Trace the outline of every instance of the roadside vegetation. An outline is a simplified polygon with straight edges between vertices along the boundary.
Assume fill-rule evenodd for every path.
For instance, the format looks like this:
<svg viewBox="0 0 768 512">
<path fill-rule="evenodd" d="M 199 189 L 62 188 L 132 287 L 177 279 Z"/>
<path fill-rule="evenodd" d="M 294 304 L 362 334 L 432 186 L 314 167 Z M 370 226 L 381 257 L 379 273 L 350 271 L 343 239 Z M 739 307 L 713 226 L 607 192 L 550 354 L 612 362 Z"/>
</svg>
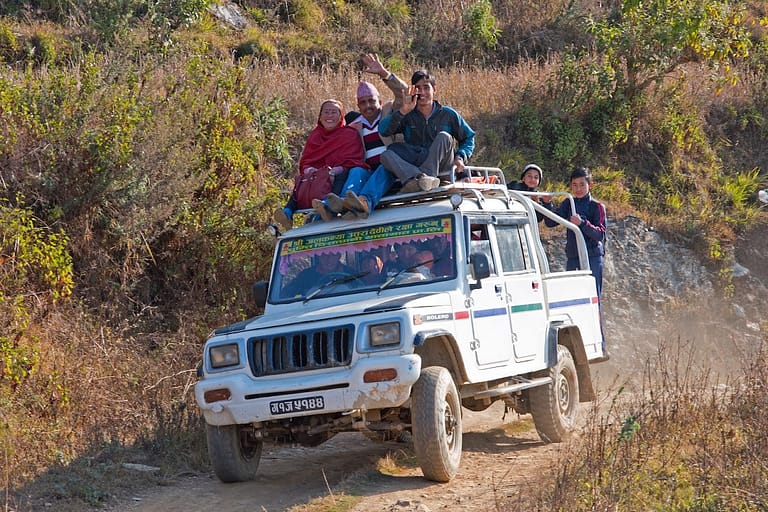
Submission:
<svg viewBox="0 0 768 512">
<path fill-rule="evenodd" d="M 743 374 L 734 376 L 728 383 L 717 384 L 709 370 L 696 367 L 691 358 L 692 343 L 661 343 L 657 355 L 648 360 L 643 377 L 642 393 L 622 396 L 622 387 L 604 404 L 595 404 L 605 412 L 595 411 L 590 416 L 586 433 L 557 464 L 554 483 L 542 492 L 527 510 L 566 511 L 663 510 L 673 512 L 742 511 L 760 511 L 768 509 L 768 477 L 765 408 L 767 404 L 765 345 L 744 365 Z"/>
<path fill-rule="evenodd" d="M 765 181 L 768 107 L 766 15 L 764 3 L 713 0 L 593 1 L 404 1 L 251 0 L 239 4 L 245 24 L 233 26 L 214 16 L 212 1 L 12 0 L 0 4 L 0 463 L 4 508 L 34 508 L 34 482 L 49 482 L 47 500 L 98 506 L 117 494 L 102 482 L 120 477 L 119 462 L 138 460 L 160 466 L 166 474 L 207 467 L 204 442 L 191 391 L 203 341 L 212 328 L 258 313 L 247 297 L 252 282 L 266 277 L 274 244 L 266 229 L 275 208 L 284 202 L 301 144 L 313 126 L 321 99 L 336 96 L 352 109 L 361 53 L 378 52 L 389 68 L 407 79 L 415 67 L 429 67 L 438 75 L 438 100 L 458 108 L 479 134 L 474 164 L 499 166 L 514 180 L 524 163 L 535 161 L 544 168 L 547 188 L 562 188 L 573 165 L 592 166 L 597 180 L 595 192 L 615 213 L 640 215 L 700 252 L 722 276 L 723 293 L 729 293 L 734 243 L 741 231 L 765 220 L 754 198 Z M 647 463 L 636 476 L 657 476 L 650 469 L 674 470 L 659 458 L 665 439 L 651 435 L 657 416 L 652 407 L 625 440 L 614 440 L 616 424 L 597 424 L 591 461 L 613 461 L 564 467 L 569 480 L 589 483 L 590 495 L 559 485 L 562 501 L 633 510 L 632 503 L 618 502 L 626 474 L 603 474 L 624 463 L 612 454 L 639 453 Z M 740 457 L 704 467 L 686 465 L 683 485 L 694 497 L 680 496 L 672 510 L 730 510 L 732 495 L 712 486 L 724 481 L 747 494 L 760 490 L 742 475 L 764 464 L 766 449 L 739 452 L 759 425 L 746 416 L 720 444 Z M 680 396 L 661 395 L 662 404 L 707 421 L 703 412 L 757 412 L 766 395 L 760 367 L 748 366 L 738 396 L 693 393 L 689 374 L 668 374 Z M 705 437 L 679 449 L 708 463 L 714 451 L 695 452 L 698 442 L 715 451 L 714 438 Z M 667 473 L 655 491 L 666 492 L 675 480 Z M 54 478 L 67 468 L 82 472 L 77 479 Z M 694 482 L 708 482 L 700 494 Z"/>
</svg>

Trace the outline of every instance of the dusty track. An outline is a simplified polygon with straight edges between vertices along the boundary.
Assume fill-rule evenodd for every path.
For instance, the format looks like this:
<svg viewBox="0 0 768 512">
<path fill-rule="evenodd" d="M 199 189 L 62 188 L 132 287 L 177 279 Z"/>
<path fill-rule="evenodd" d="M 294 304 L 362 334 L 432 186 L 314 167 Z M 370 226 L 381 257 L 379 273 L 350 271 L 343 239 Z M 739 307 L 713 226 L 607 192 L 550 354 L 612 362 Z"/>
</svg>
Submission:
<svg viewBox="0 0 768 512">
<path fill-rule="evenodd" d="M 120 509 L 135 512 L 206 512 L 214 510 L 221 512 L 277 512 L 329 494 L 328 485 L 336 494 L 340 483 L 347 493 L 364 497 L 352 510 L 359 512 L 396 510 L 402 512 L 418 509 L 420 503 L 433 510 L 495 511 L 497 501 L 514 499 L 518 488 L 529 484 L 539 476 L 541 469 L 556 460 L 560 445 L 546 445 L 540 441 L 528 417 L 511 413 L 503 420 L 503 404 L 497 403 L 485 411 L 478 414 L 465 409 L 464 448 L 460 472 L 450 483 L 439 484 L 423 479 L 418 468 L 406 469 L 395 477 L 376 470 L 377 462 L 389 454 L 408 449 L 407 445 L 395 443 L 375 443 L 358 434 L 340 434 L 317 448 L 285 447 L 266 447 L 257 478 L 253 482 L 237 484 L 222 484 L 211 474 L 174 479 L 169 486 L 148 490 Z"/>
</svg>

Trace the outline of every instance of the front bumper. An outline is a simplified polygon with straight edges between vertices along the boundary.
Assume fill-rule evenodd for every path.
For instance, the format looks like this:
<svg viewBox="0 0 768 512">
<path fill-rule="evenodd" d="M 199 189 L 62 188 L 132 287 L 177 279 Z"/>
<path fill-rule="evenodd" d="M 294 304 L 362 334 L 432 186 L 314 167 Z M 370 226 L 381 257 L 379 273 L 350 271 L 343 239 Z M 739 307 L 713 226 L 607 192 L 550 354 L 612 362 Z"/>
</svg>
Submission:
<svg viewBox="0 0 768 512">
<path fill-rule="evenodd" d="M 411 387 L 419 378 L 421 367 L 421 358 L 413 354 L 394 356 L 378 356 L 359 359 L 352 368 L 312 372 L 301 372 L 275 377 L 263 377 L 256 379 L 250 376 L 247 369 L 240 370 L 236 373 L 208 376 L 195 385 L 196 400 L 208 424 L 213 425 L 243 424 L 284 419 L 292 417 L 345 412 L 355 410 L 371 410 L 402 405 L 409 398 Z M 273 414 L 270 406 L 273 402 L 287 400 L 315 399 L 321 396 L 323 405 L 322 409 Z M 397 376 L 394 380 L 382 382 L 363 382 L 367 371 L 395 368 Z M 228 400 L 206 403 L 204 397 L 206 391 L 228 388 L 232 396 Z"/>
</svg>

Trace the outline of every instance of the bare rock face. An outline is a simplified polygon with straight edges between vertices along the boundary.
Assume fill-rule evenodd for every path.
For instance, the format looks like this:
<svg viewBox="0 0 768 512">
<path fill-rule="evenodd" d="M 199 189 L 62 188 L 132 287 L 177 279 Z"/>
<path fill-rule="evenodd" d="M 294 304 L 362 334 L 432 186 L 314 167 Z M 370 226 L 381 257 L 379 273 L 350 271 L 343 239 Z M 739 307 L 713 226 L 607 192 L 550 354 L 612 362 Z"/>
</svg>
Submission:
<svg viewBox="0 0 768 512">
<path fill-rule="evenodd" d="M 660 344 L 684 346 L 684 358 L 691 357 L 696 363 L 718 375 L 731 375 L 740 368 L 744 356 L 759 343 L 760 304 L 768 303 L 768 291 L 758 275 L 750 266 L 761 258 L 764 264 L 767 251 L 761 257 L 747 251 L 752 256 L 743 263 L 744 270 L 733 277 L 733 298 L 726 300 L 723 292 L 717 289 L 718 277 L 690 250 L 667 240 L 637 217 L 629 216 L 620 219 L 609 219 L 601 304 L 606 338 L 611 356 L 610 361 L 594 368 L 612 378 L 639 378 L 650 354 L 658 353 Z M 558 234 L 545 243 L 553 272 L 564 267 L 564 231 L 558 230 Z"/>
<path fill-rule="evenodd" d="M 232 2 L 223 2 L 221 3 L 212 3 L 208 8 L 212 15 L 231 27 L 237 30 L 244 30 L 248 25 L 247 17 L 243 16 L 238 5 Z"/>
</svg>

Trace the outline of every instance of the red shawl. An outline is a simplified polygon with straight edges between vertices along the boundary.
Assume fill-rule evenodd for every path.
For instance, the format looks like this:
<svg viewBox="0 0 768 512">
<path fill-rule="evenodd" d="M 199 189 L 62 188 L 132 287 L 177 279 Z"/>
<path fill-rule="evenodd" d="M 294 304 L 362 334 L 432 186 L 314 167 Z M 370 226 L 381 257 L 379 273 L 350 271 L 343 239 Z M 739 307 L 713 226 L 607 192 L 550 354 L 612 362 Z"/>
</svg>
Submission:
<svg viewBox="0 0 768 512">
<path fill-rule="evenodd" d="M 354 167 L 371 168 L 365 161 L 363 144 L 360 134 L 357 129 L 346 125 L 344 118 L 344 110 L 340 103 L 333 101 L 341 110 L 341 120 L 338 126 L 328 131 L 321 125 L 319 114 L 317 125 L 310 134 L 305 144 L 299 163 L 300 172 L 307 167 L 320 168 L 326 166 L 332 167 L 341 166 L 347 169 Z M 330 102 L 326 101 L 323 105 Z"/>
</svg>

